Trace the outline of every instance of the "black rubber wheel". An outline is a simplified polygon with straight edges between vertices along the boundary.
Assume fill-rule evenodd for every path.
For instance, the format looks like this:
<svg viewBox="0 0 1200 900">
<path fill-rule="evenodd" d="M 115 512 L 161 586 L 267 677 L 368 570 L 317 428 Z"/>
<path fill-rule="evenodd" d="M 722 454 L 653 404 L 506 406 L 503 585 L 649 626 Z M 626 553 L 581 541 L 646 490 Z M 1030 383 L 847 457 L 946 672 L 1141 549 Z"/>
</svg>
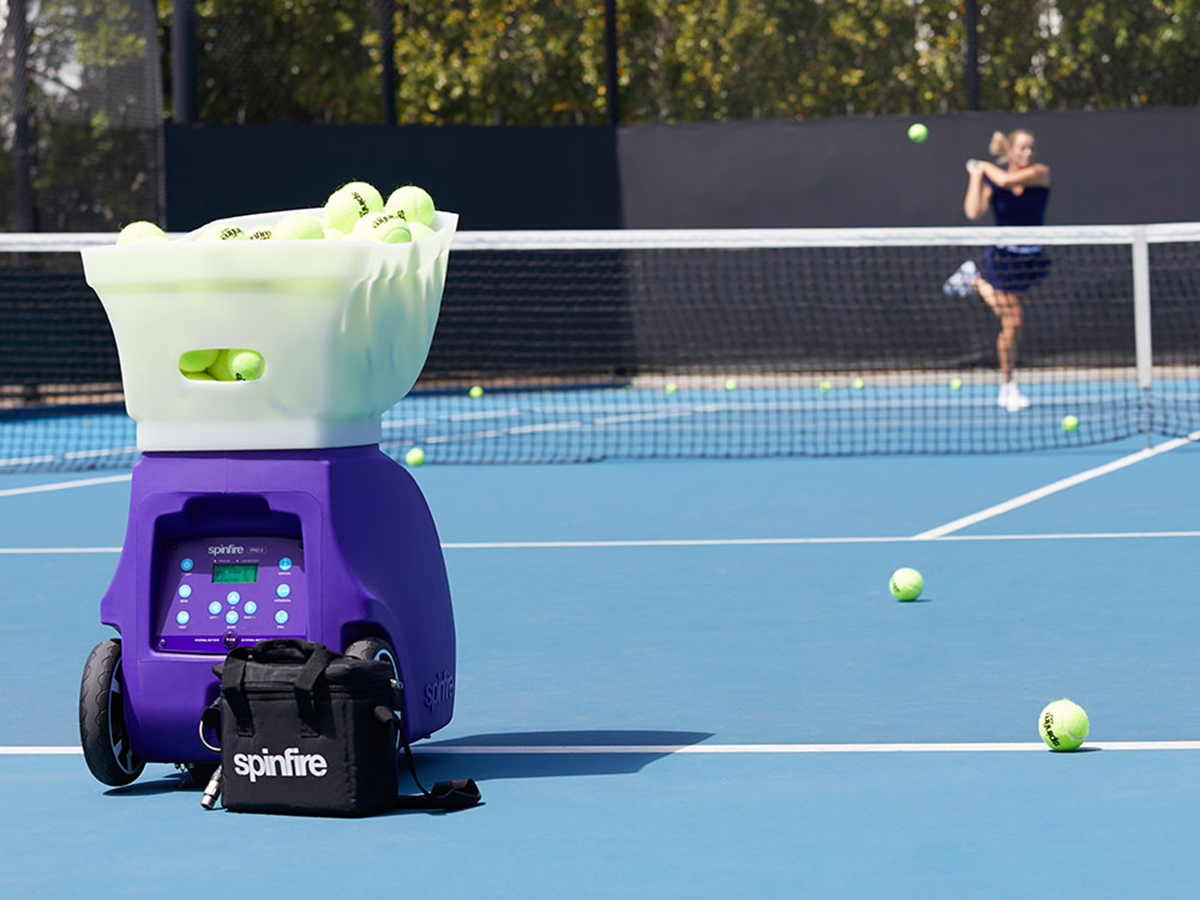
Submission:
<svg viewBox="0 0 1200 900">
<path fill-rule="evenodd" d="M 399 682 L 400 678 L 399 667 L 395 652 L 391 645 L 386 641 L 374 638 L 369 638 L 356 641 L 350 644 L 344 652 L 345 656 L 358 659 L 381 660 L 388 662 L 392 668 L 394 678 Z"/>
<path fill-rule="evenodd" d="M 353 642 L 344 650 L 344 656 L 358 659 L 381 660 L 388 662 L 391 666 L 394 680 L 401 683 L 398 661 L 393 647 L 386 641 L 374 638 L 369 638 Z M 397 727 L 397 749 L 402 745 L 399 733 L 399 727 Z M 402 710 L 395 710 L 397 714 L 401 714 Z"/>
<path fill-rule="evenodd" d="M 127 785 L 135 780 L 143 770 L 145 763 L 133 753 L 125 726 L 124 705 L 124 683 L 121 668 L 121 640 L 109 639 L 98 644 L 88 657 L 82 677 L 79 706 L 80 737 L 85 759 L 89 769 L 100 782 L 113 786 Z"/>
</svg>

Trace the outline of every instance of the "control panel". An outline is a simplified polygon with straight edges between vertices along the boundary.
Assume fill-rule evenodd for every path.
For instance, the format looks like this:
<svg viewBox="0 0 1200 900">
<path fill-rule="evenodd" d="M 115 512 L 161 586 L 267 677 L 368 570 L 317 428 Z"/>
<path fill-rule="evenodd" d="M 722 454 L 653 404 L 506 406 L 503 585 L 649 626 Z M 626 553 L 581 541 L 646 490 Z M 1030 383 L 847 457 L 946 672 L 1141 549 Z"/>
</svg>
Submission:
<svg viewBox="0 0 1200 900">
<path fill-rule="evenodd" d="M 267 536 L 223 536 L 183 539 L 166 544 L 163 549 L 156 607 L 158 611 L 153 647 L 163 652 L 227 653 L 239 645 L 249 645 L 268 638 L 304 638 L 307 634 L 308 596 L 302 544 L 298 538 Z"/>
</svg>

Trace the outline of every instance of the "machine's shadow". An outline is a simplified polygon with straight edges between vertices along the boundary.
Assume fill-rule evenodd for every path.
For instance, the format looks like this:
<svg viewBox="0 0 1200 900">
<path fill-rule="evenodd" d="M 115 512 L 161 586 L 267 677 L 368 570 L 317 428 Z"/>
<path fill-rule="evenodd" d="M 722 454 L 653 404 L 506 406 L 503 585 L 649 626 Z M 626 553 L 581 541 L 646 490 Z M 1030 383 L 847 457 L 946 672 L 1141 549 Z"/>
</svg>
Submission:
<svg viewBox="0 0 1200 900">
<path fill-rule="evenodd" d="M 553 731 L 480 734 L 442 741 L 423 742 L 414 746 L 418 777 L 432 781 L 467 775 L 478 781 L 524 778 L 631 774 L 683 747 L 698 744 L 712 737 L 713 733 L 640 730 L 602 730 L 598 731 Z"/>
</svg>

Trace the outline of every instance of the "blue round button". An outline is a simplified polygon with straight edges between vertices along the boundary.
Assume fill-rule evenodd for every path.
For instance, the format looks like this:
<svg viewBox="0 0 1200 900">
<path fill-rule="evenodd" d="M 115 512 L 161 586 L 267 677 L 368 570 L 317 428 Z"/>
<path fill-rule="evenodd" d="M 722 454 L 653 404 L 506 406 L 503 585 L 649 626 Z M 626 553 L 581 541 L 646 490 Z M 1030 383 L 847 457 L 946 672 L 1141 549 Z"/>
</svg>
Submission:
<svg viewBox="0 0 1200 900">
<path fill-rule="evenodd" d="M 184 558 L 180 563 L 181 570 L 186 572 L 191 571 L 194 567 L 194 561 L 190 558 Z"/>
<path fill-rule="evenodd" d="M 189 598 L 192 593 L 192 586 L 184 584 L 179 587 L 178 591 L 178 595 L 182 598 Z"/>
<path fill-rule="evenodd" d="M 231 625 L 235 624 L 239 619 L 239 613 L 235 610 L 229 610 L 225 616 L 225 621 Z"/>
<path fill-rule="evenodd" d="M 287 571 L 293 566 L 293 562 L 289 557 L 280 558 L 279 565 L 280 570 Z"/>
<path fill-rule="evenodd" d="M 210 614 L 217 615 L 222 611 L 222 604 L 218 601 L 212 601 L 208 607 Z"/>
<path fill-rule="evenodd" d="M 278 610 L 275 615 L 275 620 L 278 624 L 282 625 L 287 622 L 289 617 L 288 613 L 284 610 Z"/>
<path fill-rule="evenodd" d="M 247 601 L 243 606 L 244 613 L 247 615 L 253 615 L 257 610 L 257 604 L 253 601 Z"/>
<path fill-rule="evenodd" d="M 176 620 L 179 625 L 186 625 L 190 620 L 190 614 L 186 611 L 179 611 L 176 616 Z"/>
<path fill-rule="evenodd" d="M 289 597 L 291 589 L 289 584 L 279 584 L 276 589 L 277 597 L 284 598 Z"/>
<path fill-rule="evenodd" d="M 231 591 L 227 594 L 226 601 L 231 605 L 236 605 L 240 600 L 240 594 L 236 591 Z"/>
</svg>

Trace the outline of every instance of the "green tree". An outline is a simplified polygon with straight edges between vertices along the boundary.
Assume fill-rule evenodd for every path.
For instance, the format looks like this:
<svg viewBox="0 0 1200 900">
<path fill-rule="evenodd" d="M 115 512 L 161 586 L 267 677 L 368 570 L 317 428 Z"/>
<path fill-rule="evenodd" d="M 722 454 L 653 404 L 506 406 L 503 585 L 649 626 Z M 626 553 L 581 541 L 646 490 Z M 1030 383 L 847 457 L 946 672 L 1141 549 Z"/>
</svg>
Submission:
<svg viewBox="0 0 1200 900">
<path fill-rule="evenodd" d="M 952 0 L 618 0 L 619 72 L 623 117 L 626 122 L 811 117 L 852 114 L 914 114 L 965 109 L 965 5 Z M 394 21 L 398 120 L 406 124 L 596 124 L 605 121 L 604 3 L 593 0 L 397 0 Z M 1082 108 L 1196 102 L 1200 83 L 1200 0 L 979 0 L 979 45 L 983 106 L 988 109 Z M 201 119 L 210 122 L 264 121 L 379 122 L 382 60 L 375 0 L 197 0 Z M 158 0 L 163 35 L 169 30 L 171 0 Z"/>
<path fill-rule="evenodd" d="M 1045 31 L 1051 32 L 1044 49 L 1044 62 L 1039 61 L 1047 88 L 1047 106 L 1066 108 L 1111 107 L 1150 105 L 1193 105 L 1200 101 L 1200 2 L 1196 0 L 1139 0 L 1135 2 L 1057 0 L 1050 11 L 1043 11 Z"/>
<path fill-rule="evenodd" d="M 160 167 L 161 92 L 153 6 L 148 0 L 132 3 L 113 0 L 46 0 L 29 4 L 30 125 L 33 193 L 41 230 L 106 230 L 131 219 L 157 217 L 161 212 Z"/>
</svg>

